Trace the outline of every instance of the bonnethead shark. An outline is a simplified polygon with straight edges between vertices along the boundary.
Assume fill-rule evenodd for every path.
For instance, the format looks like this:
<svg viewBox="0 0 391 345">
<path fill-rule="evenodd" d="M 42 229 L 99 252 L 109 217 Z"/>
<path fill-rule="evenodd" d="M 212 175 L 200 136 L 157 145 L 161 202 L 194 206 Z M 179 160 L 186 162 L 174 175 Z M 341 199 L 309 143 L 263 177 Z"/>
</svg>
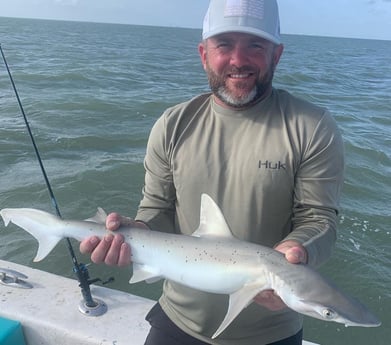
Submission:
<svg viewBox="0 0 391 345">
<path fill-rule="evenodd" d="M 280 252 L 264 246 L 239 240 L 233 236 L 219 207 L 207 194 L 201 196 L 200 221 L 199 227 L 191 236 L 166 233 L 135 228 L 123 227 L 118 230 L 124 235 L 126 242 L 130 245 L 133 268 L 133 274 L 129 282 L 134 283 L 142 281 L 155 281 L 161 278 L 166 278 L 189 287 L 207 292 L 230 295 L 226 316 L 212 338 L 219 336 L 244 308 L 248 306 L 259 292 L 268 289 L 274 290 L 287 306 L 295 311 L 311 317 L 327 321 L 333 321 L 350 326 L 377 327 L 382 323 L 360 302 L 346 294 L 308 265 L 289 263 Z M 95 217 L 83 221 L 65 220 L 44 211 L 26 208 L 1 209 L 0 213 L 6 225 L 11 222 L 26 230 L 38 240 L 39 244 L 37 253 L 34 261 L 39 261 L 45 258 L 62 238 L 69 237 L 80 241 L 92 235 L 103 237 L 107 232 L 105 225 L 106 214 L 100 208 Z"/>
</svg>

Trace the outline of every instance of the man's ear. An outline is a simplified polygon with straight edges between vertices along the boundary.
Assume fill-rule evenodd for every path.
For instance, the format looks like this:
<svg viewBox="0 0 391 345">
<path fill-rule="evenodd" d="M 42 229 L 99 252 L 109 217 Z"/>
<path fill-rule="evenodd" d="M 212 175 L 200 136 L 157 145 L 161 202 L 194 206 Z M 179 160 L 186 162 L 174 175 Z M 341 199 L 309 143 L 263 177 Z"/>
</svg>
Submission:
<svg viewBox="0 0 391 345">
<path fill-rule="evenodd" d="M 274 67 L 276 68 L 279 62 L 283 52 L 284 48 L 283 44 L 279 44 L 274 48 L 273 59 Z"/>
<path fill-rule="evenodd" d="M 206 70 L 206 65 L 207 53 L 207 49 L 206 45 L 207 45 L 206 41 L 202 41 L 204 42 L 199 43 L 198 48 L 198 50 L 200 57 L 204 70 Z"/>
</svg>

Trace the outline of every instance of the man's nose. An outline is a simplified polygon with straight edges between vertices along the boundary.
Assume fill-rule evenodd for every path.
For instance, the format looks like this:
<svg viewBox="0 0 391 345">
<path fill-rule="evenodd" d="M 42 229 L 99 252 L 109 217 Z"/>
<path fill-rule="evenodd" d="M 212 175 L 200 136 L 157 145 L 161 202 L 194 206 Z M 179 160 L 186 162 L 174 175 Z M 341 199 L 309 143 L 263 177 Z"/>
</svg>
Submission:
<svg viewBox="0 0 391 345">
<path fill-rule="evenodd" d="M 230 61 L 232 65 L 234 65 L 239 68 L 245 65 L 248 65 L 249 59 L 248 50 L 243 47 L 239 45 L 237 46 L 235 46 L 231 53 L 231 57 Z"/>
</svg>

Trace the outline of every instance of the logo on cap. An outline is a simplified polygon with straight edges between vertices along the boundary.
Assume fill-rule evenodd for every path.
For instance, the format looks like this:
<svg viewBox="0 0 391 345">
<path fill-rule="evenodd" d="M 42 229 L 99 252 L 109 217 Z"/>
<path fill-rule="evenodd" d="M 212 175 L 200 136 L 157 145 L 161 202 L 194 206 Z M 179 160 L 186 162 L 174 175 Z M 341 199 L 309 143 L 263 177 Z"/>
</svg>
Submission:
<svg viewBox="0 0 391 345">
<path fill-rule="evenodd" d="M 256 0 L 227 0 L 225 5 L 224 16 L 227 17 L 251 17 L 256 18 L 262 20 L 264 17 L 264 1 L 262 0 L 254 1 Z"/>
</svg>

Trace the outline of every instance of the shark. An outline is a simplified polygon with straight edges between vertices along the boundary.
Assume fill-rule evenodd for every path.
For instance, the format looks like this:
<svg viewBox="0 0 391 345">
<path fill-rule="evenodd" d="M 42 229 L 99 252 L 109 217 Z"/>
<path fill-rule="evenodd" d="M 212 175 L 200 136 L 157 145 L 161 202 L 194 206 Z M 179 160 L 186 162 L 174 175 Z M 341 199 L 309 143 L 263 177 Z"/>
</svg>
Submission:
<svg viewBox="0 0 391 345">
<path fill-rule="evenodd" d="M 143 281 L 151 282 L 165 278 L 195 289 L 207 292 L 230 295 L 226 315 L 211 338 L 216 338 L 226 329 L 242 310 L 252 303 L 254 297 L 263 290 L 274 290 L 287 306 L 296 312 L 325 321 L 332 321 L 350 326 L 375 327 L 382 323 L 376 318 L 364 304 L 339 289 L 336 285 L 306 264 L 292 264 L 287 261 L 283 254 L 271 248 L 237 239 L 232 233 L 219 207 L 209 195 L 203 193 L 201 200 L 199 226 L 192 235 L 173 234 L 130 227 L 121 227 L 118 231 L 124 235 L 126 242 L 130 245 L 133 270 L 129 283 L 135 283 Z M 93 235 L 103 238 L 107 232 L 105 225 L 106 213 L 100 208 L 94 217 L 83 221 L 66 220 L 44 211 L 28 208 L 4 208 L 0 212 L 6 226 L 11 222 L 25 230 L 38 240 L 38 249 L 34 261 L 40 261 L 48 255 L 62 238 L 73 238 L 79 241 Z"/>
</svg>

